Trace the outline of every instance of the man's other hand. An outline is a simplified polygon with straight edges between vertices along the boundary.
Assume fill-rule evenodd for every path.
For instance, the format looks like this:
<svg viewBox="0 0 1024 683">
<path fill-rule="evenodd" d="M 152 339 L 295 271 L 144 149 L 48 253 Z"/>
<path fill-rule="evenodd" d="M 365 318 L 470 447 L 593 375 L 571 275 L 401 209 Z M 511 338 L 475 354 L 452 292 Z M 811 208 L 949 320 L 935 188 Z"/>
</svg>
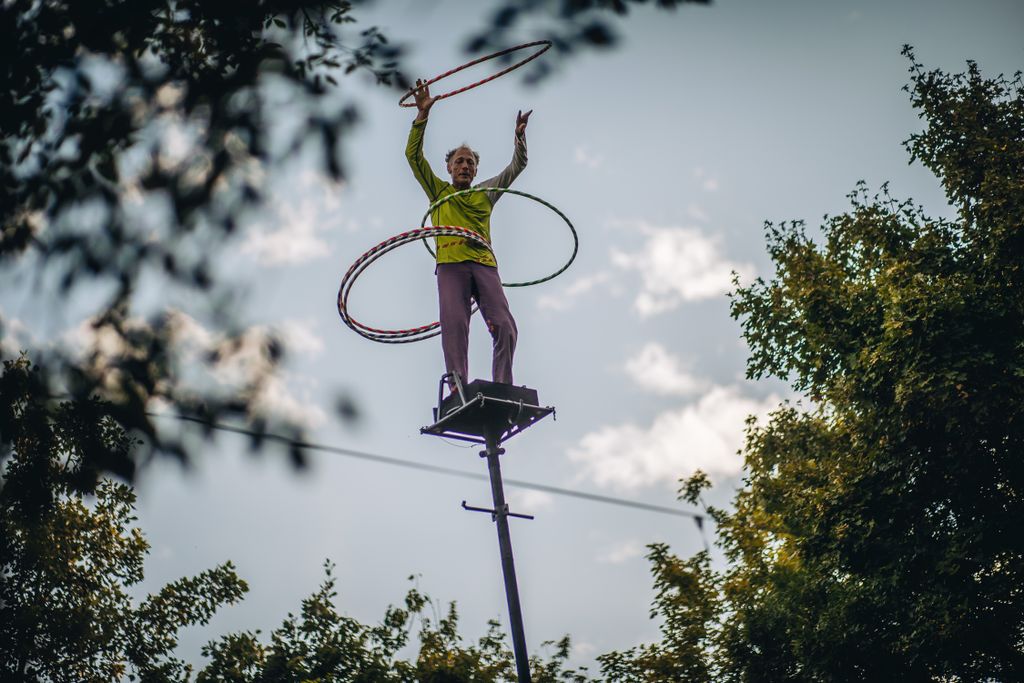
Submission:
<svg viewBox="0 0 1024 683">
<path fill-rule="evenodd" d="M 517 115 L 515 133 L 517 137 L 522 137 L 525 133 L 529 118 L 532 113 L 532 109 L 524 114 L 520 110 Z"/>
</svg>

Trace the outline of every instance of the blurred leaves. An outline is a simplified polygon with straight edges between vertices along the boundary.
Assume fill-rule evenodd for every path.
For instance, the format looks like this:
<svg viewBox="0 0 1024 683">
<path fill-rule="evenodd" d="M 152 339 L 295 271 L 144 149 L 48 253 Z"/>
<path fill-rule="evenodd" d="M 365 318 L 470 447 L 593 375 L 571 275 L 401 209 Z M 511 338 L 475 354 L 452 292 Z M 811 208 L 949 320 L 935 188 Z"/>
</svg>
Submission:
<svg viewBox="0 0 1024 683">
<path fill-rule="evenodd" d="M 104 397 L 107 414 L 144 441 L 149 453 L 168 453 L 187 461 L 193 442 L 170 437 L 156 427 L 147 411 L 159 404 L 177 414 L 249 419 L 260 413 L 258 387 L 267 384 L 284 352 L 271 336 L 264 344 L 266 362 L 251 364 L 227 392 L 191 387 L 180 380 L 184 368 L 204 360 L 182 355 L 173 302 L 189 302 L 192 315 L 215 334 L 239 340 L 252 337 L 237 316 L 233 284 L 218 276 L 217 258 L 237 229 L 262 204 L 267 170 L 282 166 L 311 144 L 320 150 L 324 171 L 337 180 L 344 175 L 340 144 L 358 119 L 353 103 L 344 101 L 335 74 L 363 72 L 382 85 L 402 84 L 398 69 L 402 48 L 391 45 L 375 28 L 353 31 L 352 2 L 255 2 L 240 8 L 227 3 L 105 0 L 88 4 L 50 0 L 5 2 L 0 13 L 5 39 L 0 46 L 0 264 L 34 263 L 35 281 L 27 295 L 70 300 L 79 290 L 95 293 L 84 354 L 62 347 L 33 353 L 51 392 L 87 402 L 93 394 Z M 284 132 L 274 124 L 277 104 L 283 97 L 306 116 L 306 124 Z M 130 455 L 100 466 L 130 479 L 138 457 Z M 274 417 L 284 431 L 302 432 L 289 418 Z M 205 363 L 214 375 L 222 359 L 212 355 Z M 161 292 L 164 303 L 153 304 L 153 291 Z"/>
<path fill-rule="evenodd" d="M 599 0 L 505 0 L 491 11 L 490 20 L 484 27 L 473 33 L 465 43 L 467 52 L 473 54 L 495 52 L 529 41 L 542 39 L 552 41 L 553 47 L 552 54 L 527 66 L 525 80 L 529 83 L 538 83 L 551 74 L 555 65 L 587 48 L 608 49 L 615 46 L 619 40 L 616 25 L 628 15 L 630 6 L 650 5 L 662 10 L 674 10 L 683 5 L 710 5 L 711 0 Z M 519 55 L 507 55 L 502 61 L 509 63 Z"/>
<path fill-rule="evenodd" d="M 508 0 L 492 11 L 490 22 L 471 38 L 468 49 L 474 52 L 489 48 L 508 47 L 502 43 L 513 39 L 512 34 L 521 21 L 533 20 L 546 21 L 546 27 L 552 32 L 545 37 L 558 43 L 563 51 L 567 52 L 577 47 L 589 45 L 606 48 L 615 42 L 615 34 L 608 17 L 613 14 L 613 20 L 627 15 L 631 6 L 652 5 L 664 10 L 674 10 L 680 6 L 688 4 L 711 4 L 709 0 L 659 0 L 653 3 L 646 0 Z"/>
</svg>

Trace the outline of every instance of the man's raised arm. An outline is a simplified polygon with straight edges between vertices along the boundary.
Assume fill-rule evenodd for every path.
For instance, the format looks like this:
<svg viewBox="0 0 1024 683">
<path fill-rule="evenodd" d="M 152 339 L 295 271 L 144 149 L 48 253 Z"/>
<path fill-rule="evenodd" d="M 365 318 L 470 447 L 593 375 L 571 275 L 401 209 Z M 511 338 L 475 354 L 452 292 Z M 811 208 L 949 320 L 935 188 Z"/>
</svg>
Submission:
<svg viewBox="0 0 1024 683">
<path fill-rule="evenodd" d="M 477 186 L 508 188 L 511 184 L 525 168 L 528 162 L 527 149 L 525 134 L 526 128 L 532 109 L 525 114 L 518 112 L 516 121 L 514 150 L 511 162 L 503 171 L 493 178 L 482 182 Z M 493 206 L 503 193 L 497 192 L 488 192 L 487 196 Z"/>
<path fill-rule="evenodd" d="M 424 190 L 431 202 L 435 201 L 446 183 L 436 176 L 423 156 L 423 142 L 429 111 L 436 99 L 429 95 L 429 88 L 420 80 L 416 81 L 417 88 L 414 93 L 418 112 L 411 128 L 407 144 L 406 155 L 414 176 Z"/>
</svg>

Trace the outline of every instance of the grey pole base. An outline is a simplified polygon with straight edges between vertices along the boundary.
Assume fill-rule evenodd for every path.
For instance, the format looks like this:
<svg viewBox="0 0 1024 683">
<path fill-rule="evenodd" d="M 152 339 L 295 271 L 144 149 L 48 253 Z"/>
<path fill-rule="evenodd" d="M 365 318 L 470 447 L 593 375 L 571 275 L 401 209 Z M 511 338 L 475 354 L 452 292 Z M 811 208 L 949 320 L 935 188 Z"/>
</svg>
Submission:
<svg viewBox="0 0 1024 683">
<path fill-rule="evenodd" d="M 522 613 L 519 597 L 508 519 L 509 513 L 504 496 L 499 457 L 504 451 L 499 445 L 498 439 L 488 433 L 486 437 L 486 450 L 480 454 L 487 459 L 493 502 L 493 517 L 496 522 L 503 575 L 518 679 L 519 683 L 531 683 L 531 678 Z"/>
</svg>

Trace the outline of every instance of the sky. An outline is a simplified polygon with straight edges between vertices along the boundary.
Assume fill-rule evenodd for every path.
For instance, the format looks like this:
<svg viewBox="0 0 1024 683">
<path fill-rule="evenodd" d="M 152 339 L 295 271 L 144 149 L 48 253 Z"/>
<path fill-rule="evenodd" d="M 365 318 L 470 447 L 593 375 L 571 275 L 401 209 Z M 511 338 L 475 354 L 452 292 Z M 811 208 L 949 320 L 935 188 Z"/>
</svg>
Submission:
<svg viewBox="0 0 1024 683">
<path fill-rule="evenodd" d="M 909 63 L 899 52 L 909 42 L 925 67 L 959 71 L 973 58 L 987 76 L 1024 69 L 1024 5 L 1009 1 L 836 2 L 720 0 L 708 7 L 636 8 L 620 26 L 621 44 L 607 53 L 586 52 L 564 63 L 540 87 L 527 87 L 516 73 L 436 104 L 429 117 L 424 154 L 441 176 L 445 151 L 466 141 L 481 154 L 479 178 L 494 176 L 510 160 L 516 111 L 531 109 L 528 167 L 512 187 L 550 201 L 569 217 L 579 234 L 580 253 L 570 269 L 550 283 L 506 291 L 519 328 L 515 381 L 534 388 L 557 413 L 506 444 L 505 477 L 690 510 L 675 499 L 679 481 L 700 467 L 715 482 L 708 501 L 725 506 L 741 482 L 744 419 L 798 398 L 781 380 L 745 380 L 747 349 L 728 305 L 733 272 L 745 283 L 773 274 L 763 239 L 764 221 L 805 220 L 814 235 L 824 215 L 842 213 L 857 182 L 917 200 L 931 215 L 949 215 L 940 186 L 925 168 L 911 164 L 901 142 L 922 126 L 903 91 Z M 157 461 L 139 479 L 139 524 L 153 545 L 140 594 L 230 559 L 252 590 L 241 604 L 222 609 L 209 626 L 184 633 L 180 653 L 195 661 L 205 640 L 230 631 L 275 628 L 322 581 L 324 560 L 336 563 L 340 611 L 372 624 L 414 584 L 443 606 L 457 600 L 464 637 L 477 639 L 492 617 L 508 623 L 495 532 L 488 516 L 461 510 L 460 502 L 488 506 L 487 483 L 394 467 L 328 453 L 310 453 L 311 468 L 297 473 L 282 456 L 251 456 L 242 438 L 224 434 L 190 470 Z M 307 422 L 310 441 L 483 474 L 478 448 L 419 434 L 429 420 L 443 366 L 438 338 L 410 345 L 378 345 L 354 334 L 338 318 L 335 301 L 342 274 L 361 253 L 388 237 L 418 226 L 428 203 L 403 158 L 414 110 L 399 108 L 396 93 L 346 78 L 340 86 L 361 111 L 361 122 L 344 144 L 348 181 L 335 186 L 318 173 L 313 154 L 267 179 L 273 198 L 222 267 L 246 288 L 241 307 L 251 322 L 281 331 L 290 351 L 283 373 L 264 397 L 268 408 Z M 712 524 L 703 537 L 692 520 L 508 487 L 511 509 L 537 518 L 511 521 L 528 648 L 571 634 L 573 663 L 594 666 L 594 656 L 658 639 L 645 544 L 662 541 L 685 557 L 715 540 Z M 479 2 L 395 0 L 358 10 L 359 21 L 410 47 L 413 76 L 429 77 L 465 62 L 464 38 L 489 18 Z M 382 257 L 354 286 L 349 310 L 366 325 L 405 328 L 437 319 L 431 257 L 415 243 Z M 536 279 L 562 266 L 572 248 L 568 232 L 554 212 L 519 196 L 505 196 L 495 209 L 491 228 L 504 280 Z M 471 337 L 470 374 L 489 379 L 490 340 L 477 317 Z M 9 330 L 33 328 L 32 312 L 8 289 L 0 298 Z M 356 424 L 339 421 L 333 407 L 339 391 L 352 398 L 362 414 Z M 197 344 L 210 343 L 211 333 L 183 313 L 181 323 Z"/>
</svg>

